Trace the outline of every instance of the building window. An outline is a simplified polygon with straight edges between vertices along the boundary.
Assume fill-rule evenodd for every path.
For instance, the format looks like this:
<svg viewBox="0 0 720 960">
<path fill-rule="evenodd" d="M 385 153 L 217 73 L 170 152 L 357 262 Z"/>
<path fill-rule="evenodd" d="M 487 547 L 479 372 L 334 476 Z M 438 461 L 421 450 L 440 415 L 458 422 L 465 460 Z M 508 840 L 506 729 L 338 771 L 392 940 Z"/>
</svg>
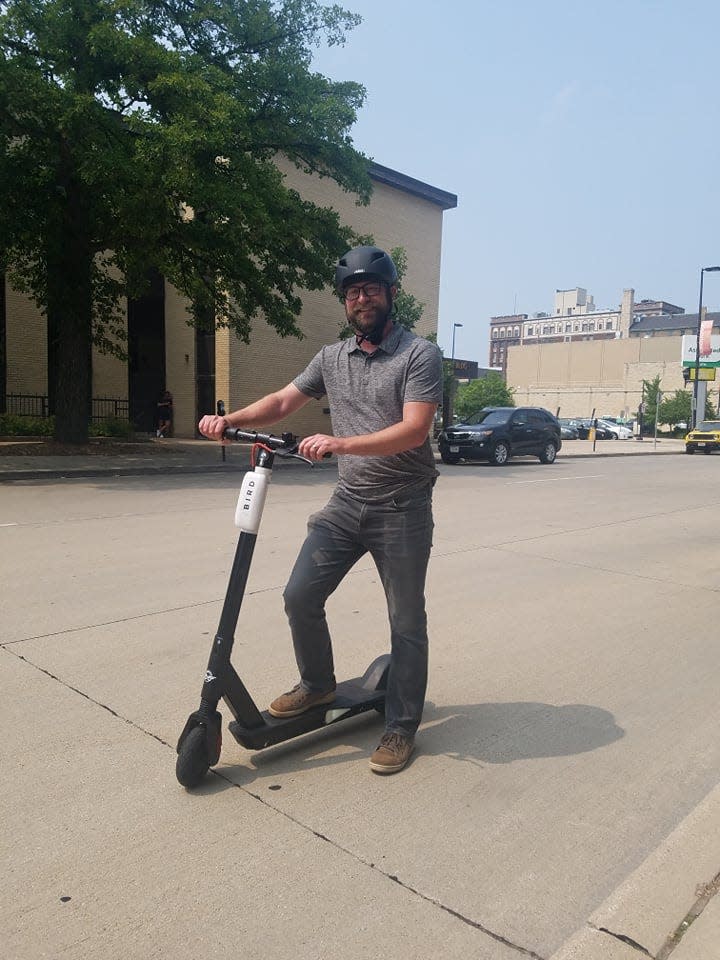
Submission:
<svg viewBox="0 0 720 960">
<path fill-rule="evenodd" d="M 589 331 L 592 332 L 595 330 L 595 322 L 590 322 L 588 326 Z"/>
<path fill-rule="evenodd" d="M 514 329 L 514 335 L 515 337 L 519 337 L 520 333 L 520 330 L 518 326 L 515 326 Z"/>
<path fill-rule="evenodd" d="M 527 328 L 527 336 L 532 337 L 534 334 L 534 329 L 532 326 Z"/>
<path fill-rule="evenodd" d="M 572 331 L 572 324 L 570 323 L 566 323 L 565 326 L 565 333 L 571 333 Z"/>
<path fill-rule="evenodd" d="M 495 339 L 498 337 L 498 330 L 497 328 L 493 328 L 492 333 L 492 338 Z"/>
</svg>

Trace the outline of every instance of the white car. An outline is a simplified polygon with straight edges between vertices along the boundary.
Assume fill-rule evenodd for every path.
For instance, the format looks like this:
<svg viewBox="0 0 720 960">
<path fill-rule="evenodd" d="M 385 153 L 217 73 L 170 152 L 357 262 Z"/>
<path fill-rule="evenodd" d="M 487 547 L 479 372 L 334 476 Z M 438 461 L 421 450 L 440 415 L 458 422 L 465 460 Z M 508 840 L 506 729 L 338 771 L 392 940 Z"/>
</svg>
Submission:
<svg viewBox="0 0 720 960">
<path fill-rule="evenodd" d="M 632 430 L 621 424 L 600 419 L 598 419 L 598 426 L 601 426 L 612 434 L 614 439 L 632 439 L 633 435 Z"/>
</svg>

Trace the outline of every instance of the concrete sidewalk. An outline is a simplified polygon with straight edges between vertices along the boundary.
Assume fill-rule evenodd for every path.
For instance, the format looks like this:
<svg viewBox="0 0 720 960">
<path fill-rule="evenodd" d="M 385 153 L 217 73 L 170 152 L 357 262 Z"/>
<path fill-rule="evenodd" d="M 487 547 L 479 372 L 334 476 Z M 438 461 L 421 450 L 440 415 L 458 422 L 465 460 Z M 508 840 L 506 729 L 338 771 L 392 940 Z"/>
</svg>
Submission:
<svg viewBox="0 0 720 960">
<path fill-rule="evenodd" d="M 249 468 L 249 447 L 226 445 L 224 460 L 221 447 L 212 441 L 189 439 L 150 440 L 134 443 L 107 443 L 100 441 L 91 444 L 86 452 L 62 455 L 43 452 L 47 444 L 42 440 L 23 440 L 0 440 L 0 481 L 72 478 L 89 478 L 107 475 L 136 476 L 158 474 L 179 474 L 221 472 L 233 472 Z M 641 441 L 633 440 L 596 442 L 594 451 L 592 442 L 581 440 L 564 441 L 558 458 L 586 458 L 616 456 L 641 456 L 684 453 L 685 443 L 680 439 L 646 439 Z M 277 458 L 276 465 L 283 469 L 297 466 L 296 462 Z M 333 466 L 332 462 L 314 465 L 326 469 Z"/>
<path fill-rule="evenodd" d="M 720 659 L 713 632 L 720 514 L 714 499 L 695 506 L 685 496 L 688 473 L 710 490 L 717 471 L 705 457 L 643 465 L 618 459 L 652 455 L 652 446 L 627 441 L 616 446 L 576 442 L 552 469 L 529 460 L 519 469 L 445 467 L 435 495 L 436 537 L 431 575 L 433 663 L 429 701 L 417 756 L 400 778 L 376 778 L 366 768 L 380 720 L 373 716 L 258 754 L 240 750 L 228 735 L 220 764 L 197 791 L 183 792 L 173 778 L 174 743 L 196 697 L 236 535 L 230 524 L 234 479 L 216 472 L 176 481 L 157 471 L 184 454 L 168 446 L 155 450 L 155 475 L 116 482 L 117 460 L 99 481 L 6 483 L 1 492 L 5 603 L 0 621 L 0 721 L 7 732 L 8 775 L 1 782 L 8 881 L 0 898 L 7 956 L 18 959 L 194 960 L 236 952 L 253 960 L 426 960 L 639 960 L 718 960 L 720 937 L 720 755 L 716 682 Z M 315 471 L 283 464 L 263 526 L 236 646 L 237 662 L 259 703 L 265 704 L 292 663 L 280 593 L 310 512 L 325 501 L 335 478 L 332 464 Z M 368 663 L 367 647 L 387 629 L 372 563 L 360 563 L 333 600 L 332 617 L 344 633 L 336 653 L 344 675 L 358 675 Z M 187 466 L 217 471 L 215 446 L 190 442 Z M 248 455 L 233 449 L 221 470 L 244 468 Z M 613 503 L 611 518 L 596 508 Z"/>
</svg>

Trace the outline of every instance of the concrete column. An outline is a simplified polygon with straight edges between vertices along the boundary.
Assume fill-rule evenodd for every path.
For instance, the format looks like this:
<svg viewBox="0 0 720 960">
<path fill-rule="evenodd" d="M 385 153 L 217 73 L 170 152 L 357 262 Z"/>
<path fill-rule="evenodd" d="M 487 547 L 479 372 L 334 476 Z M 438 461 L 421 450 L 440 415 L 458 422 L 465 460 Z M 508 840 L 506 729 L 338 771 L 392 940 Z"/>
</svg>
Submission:
<svg viewBox="0 0 720 960">
<path fill-rule="evenodd" d="M 623 294 L 618 325 L 619 332 L 621 338 L 628 338 L 631 323 L 632 325 L 634 304 L 634 288 L 627 288 L 623 290 Z"/>
</svg>

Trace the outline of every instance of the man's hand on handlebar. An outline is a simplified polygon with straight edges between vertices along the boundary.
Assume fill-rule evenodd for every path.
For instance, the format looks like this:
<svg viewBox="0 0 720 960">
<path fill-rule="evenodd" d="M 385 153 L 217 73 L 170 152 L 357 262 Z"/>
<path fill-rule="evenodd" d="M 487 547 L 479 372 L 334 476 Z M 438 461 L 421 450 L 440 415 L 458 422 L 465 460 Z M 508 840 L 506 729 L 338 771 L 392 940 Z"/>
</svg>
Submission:
<svg viewBox="0 0 720 960">
<path fill-rule="evenodd" d="M 333 455 L 341 454 L 342 438 L 321 434 L 316 434 L 305 438 L 301 441 L 298 447 L 298 452 L 303 456 L 313 461 L 318 461 Z"/>
<path fill-rule="evenodd" d="M 200 421 L 198 427 L 200 433 L 211 439 L 223 442 L 223 432 L 230 425 L 226 417 L 214 415 L 204 415 Z"/>
</svg>

